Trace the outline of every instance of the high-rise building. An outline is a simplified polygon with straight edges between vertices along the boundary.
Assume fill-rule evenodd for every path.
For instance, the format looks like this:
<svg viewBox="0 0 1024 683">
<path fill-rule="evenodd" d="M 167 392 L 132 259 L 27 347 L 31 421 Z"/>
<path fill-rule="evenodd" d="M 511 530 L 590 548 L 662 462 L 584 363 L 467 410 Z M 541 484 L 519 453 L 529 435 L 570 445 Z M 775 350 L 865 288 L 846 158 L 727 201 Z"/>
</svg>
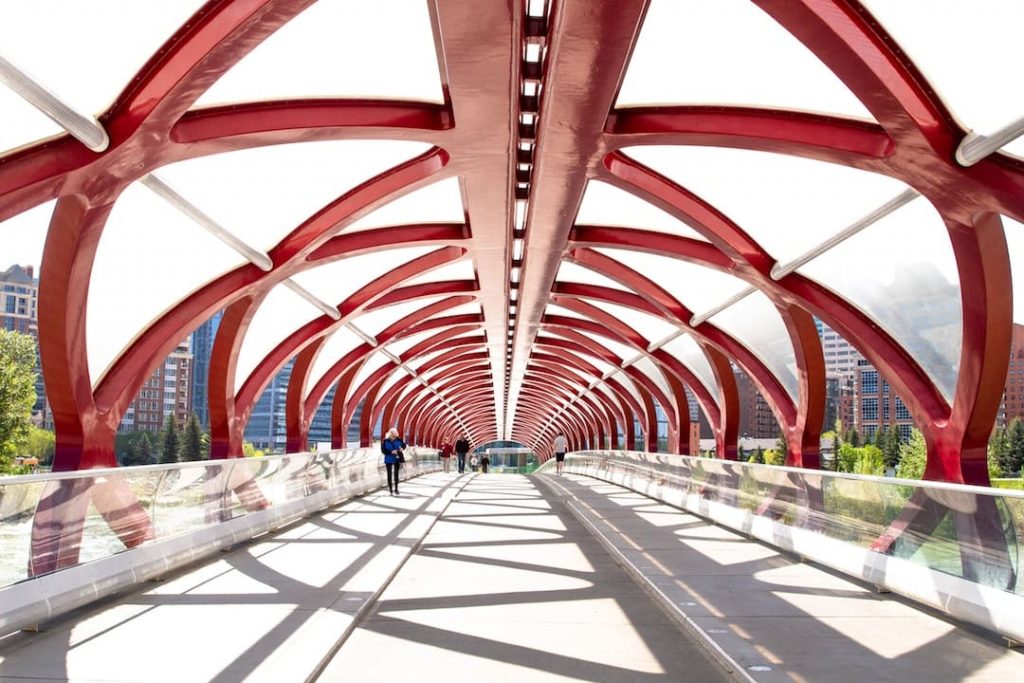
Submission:
<svg viewBox="0 0 1024 683">
<path fill-rule="evenodd" d="M 740 411 L 740 418 L 738 432 L 740 437 L 759 438 L 777 438 L 781 433 L 777 420 L 769 405 L 753 381 L 741 368 L 734 366 L 734 372 L 736 380 Z"/>
<path fill-rule="evenodd" d="M 37 316 L 38 286 L 33 274 L 34 268 L 30 265 L 24 267 L 15 264 L 0 273 L 0 328 L 38 336 Z"/>
<path fill-rule="evenodd" d="M 36 359 L 36 376 L 35 387 L 37 399 L 32 411 L 34 418 L 40 422 L 45 422 L 46 396 L 38 344 L 38 279 L 34 277 L 34 267 L 30 265 L 22 266 L 15 264 L 0 273 L 0 328 L 32 335 L 37 340 Z"/>
<path fill-rule="evenodd" d="M 1010 423 L 1014 418 L 1024 418 L 1024 325 L 1013 324 L 1010 355 L 1008 365 L 1003 397 L 999 416 L 997 420 L 997 426 L 1004 426 Z"/>
<path fill-rule="evenodd" d="M 276 453 L 284 453 L 287 445 L 287 436 L 285 418 L 287 392 L 295 359 L 286 364 L 273 378 L 257 402 L 249 418 L 244 435 L 244 440 L 250 442 L 258 449 Z M 321 403 L 313 417 L 308 435 L 309 443 L 331 442 L 331 414 L 334 392 L 333 387 Z"/>
<path fill-rule="evenodd" d="M 191 388 L 193 411 L 203 429 L 209 429 L 208 385 L 209 365 L 213 346 L 223 314 L 220 310 L 196 329 L 192 335 L 193 370 Z"/>
<path fill-rule="evenodd" d="M 192 410 L 191 398 L 192 392 L 192 365 L 193 357 L 190 346 L 190 338 L 185 338 L 150 375 L 126 411 L 119 428 L 120 432 L 141 431 L 158 431 L 163 425 L 167 416 L 173 412 L 179 425 L 183 425 L 188 420 Z"/>
<path fill-rule="evenodd" d="M 863 357 L 848 341 L 822 321 L 815 319 L 821 341 L 825 364 L 826 375 L 844 376 L 852 378 L 856 371 L 857 363 Z"/>
<path fill-rule="evenodd" d="M 862 359 L 858 362 L 855 384 L 855 394 L 857 398 L 855 421 L 856 428 L 865 439 L 874 439 L 876 432 L 881 428 L 887 428 L 895 424 L 898 428 L 901 441 L 909 440 L 914 424 L 909 410 L 901 398 L 892 391 L 889 384 L 867 360 Z"/>
</svg>

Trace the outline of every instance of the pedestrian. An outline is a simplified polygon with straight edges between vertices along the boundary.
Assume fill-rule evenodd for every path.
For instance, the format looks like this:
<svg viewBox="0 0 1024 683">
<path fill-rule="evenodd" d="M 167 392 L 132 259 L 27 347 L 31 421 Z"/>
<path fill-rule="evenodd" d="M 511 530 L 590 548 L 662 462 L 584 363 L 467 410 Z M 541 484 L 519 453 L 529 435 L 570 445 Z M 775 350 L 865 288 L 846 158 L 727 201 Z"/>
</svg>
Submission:
<svg viewBox="0 0 1024 683">
<path fill-rule="evenodd" d="M 563 474 L 565 456 L 567 449 L 567 441 L 564 435 L 560 433 L 554 440 L 553 446 L 556 462 L 556 474 Z"/>
<path fill-rule="evenodd" d="M 443 471 L 446 475 L 450 470 L 450 464 L 453 451 L 452 445 L 447 439 L 442 443 L 439 454 L 443 465 Z"/>
<path fill-rule="evenodd" d="M 458 439 L 455 443 L 455 449 L 459 474 L 463 474 L 465 472 L 466 460 L 470 447 L 469 441 L 463 436 Z"/>
<path fill-rule="evenodd" d="M 405 444 L 399 436 L 397 428 L 391 428 L 387 433 L 386 438 L 382 441 L 381 448 L 384 455 L 384 460 L 387 471 L 388 484 L 391 495 L 399 496 L 399 473 L 401 465 L 404 461 L 404 452 Z"/>
<path fill-rule="evenodd" d="M 485 451 L 480 459 L 481 471 L 485 474 L 488 472 L 488 468 L 490 463 L 489 454 Z"/>
</svg>

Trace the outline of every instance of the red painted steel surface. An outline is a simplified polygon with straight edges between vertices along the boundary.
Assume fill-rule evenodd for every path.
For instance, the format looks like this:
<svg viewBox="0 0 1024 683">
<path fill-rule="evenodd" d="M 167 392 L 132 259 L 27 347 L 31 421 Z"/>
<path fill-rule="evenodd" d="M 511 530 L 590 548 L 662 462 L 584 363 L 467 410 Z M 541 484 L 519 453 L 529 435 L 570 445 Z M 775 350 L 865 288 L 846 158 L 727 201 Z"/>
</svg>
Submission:
<svg viewBox="0 0 1024 683">
<path fill-rule="evenodd" d="M 836 74 L 871 113 L 876 122 L 746 107 L 674 106 L 616 109 L 614 105 L 646 8 L 645 0 L 554 0 L 547 20 L 528 29 L 524 2 L 430 0 L 445 104 L 320 99 L 249 103 L 193 110 L 197 97 L 258 44 L 312 3 L 307 0 L 213 0 L 161 48 L 100 119 L 111 138 L 109 150 L 95 154 L 66 136 L 0 156 L 0 220 L 56 198 L 43 260 L 39 307 L 40 348 L 57 434 L 55 471 L 114 465 L 114 435 L 126 409 L 149 374 L 183 337 L 215 312 L 225 310 L 210 363 L 211 457 L 238 457 L 253 405 L 278 370 L 296 357 L 286 401 L 287 448 L 305 450 L 311 416 L 333 386 L 332 443 L 340 447 L 359 400 L 366 399 L 359 440 L 370 443 L 378 417 L 418 442 L 468 435 L 475 444 L 508 437 L 546 453 L 559 430 L 577 447 L 657 448 L 656 402 L 667 416 L 669 451 L 688 450 L 688 387 L 713 429 L 718 457 L 736 458 L 739 404 L 731 362 L 745 369 L 769 403 L 787 439 L 789 464 L 816 467 L 824 402 L 824 360 L 811 315 L 819 317 L 857 347 L 903 398 L 928 444 L 927 478 L 987 484 L 986 448 L 1006 373 L 1012 317 L 1009 259 L 999 213 L 1024 221 L 1024 165 L 998 153 L 966 169 L 955 164 L 953 150 L 965 134 L 900 48 L 855 0 L 753 0 Z M 963 330 L 956 394 L 948 402 L 916 360 L 869 316 L 834 292 L 796 272 L 774 282 L 769 274 L 775 260 L 749 234 L 700 197 L 631 159 L 621 149 L 650 144 L 725 146 L 799 156 L 889 175 L 917 189 L 944 218 L 960 277 Z M 129 184 L 171 162 L 266 145 L 330 139 L 385 139 L 427 142 L 433 148 L 338 197 L 292 230 L 270 251 L 271 271 L 245 264 L 189 293 L 140 332 L 101 377 L 90 377 L 86 351 L 86 298 L 97 248 L 112 207 Z M 690 329 L 691 312 L 653 280 L 595 251 L 599 246 L 632 249 L 697 263 L 739 277 L 764 292 L 782 316 L 796 355 L 799 396 L 794 399 L 755 352 L 708 322 Z M 337 305 L 341 320 L 324 315 L 289 333 L 235 389 L 236 361 L 252 317 L 270 290 L 298 272 L 343 258 L 390 247 L 431 246 L 432 252 L 391 269 Z M 436 332 L 400 355 L 438 391 L 433 393 L 394 364 L 357 383 L 356 374 L 376 347 L 364 342 L 317 378 L 310 373 L 327 336 L 367 311 L 432 296 L 445 296 L 377 334 L 379 345 L 424 331 Z M 650 202 L 696 229 L 708 242 L 663 233 L 574 223 L 583 192 L 589 179 L 598 179 Z M 396 226 L 346 234 L 345 227 L 376 208 L 440 179 L 459 178 L 467 222 Z M 691 333 L 706 356 L 719 386 L 709 391 L 687 366 L 602 309 L 602 303 L 627 306 L 662 318 Z M 594 359 L 619 367 L 625 361 L 580 331 L 623 343 L 652 360 L 670 391 L 632 366 L 606 378 Z M 461 259 L 471 259 L 476 279 L 408 285 L 416 277 Z M 565 261 L 594 270 L 627 289 L 556 281 Z M 520 125 L 522 79 L 542 84 L 535 127 Z M 77 553 L 65 548 L 40 539 L 40 568 L 59 566 Z M 522 47 L 528 40 L 546 46 L 541 66 L 524 68 Z M 144 524 L 118 529 L 128 544 L 147 538 Z M 480 313 L 448 315 L 447 310 L 468 301 L 480 305 Z M 549 302 L 570 309 L 586 320 L 548 313 Z M 522 233 L 514 232 L 517 201 L 527 213 Z M 513 261 L 514 238 L 524 239 L 523 258 Z M 380 390 L 395 372 L 401 377 L 388 393 Z M 602 380 L 608 390 L 577 394 Z M 533 151 L 519 150 L 520 140 L 535 140 Z M 637 444 L 633 421 L 640 423 L 644 441 Z"/>
</svg>

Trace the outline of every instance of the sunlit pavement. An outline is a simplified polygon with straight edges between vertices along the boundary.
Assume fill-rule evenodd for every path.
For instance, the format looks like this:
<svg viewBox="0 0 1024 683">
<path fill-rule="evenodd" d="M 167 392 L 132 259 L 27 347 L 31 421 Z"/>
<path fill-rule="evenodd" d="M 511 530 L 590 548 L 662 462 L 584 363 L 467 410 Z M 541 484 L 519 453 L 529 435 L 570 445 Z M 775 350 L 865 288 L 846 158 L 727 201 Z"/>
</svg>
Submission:
<svg viewBox="0 0 1024 683">
<path fill-rule="evenodd" d="M 566 475 L 559 477 L 543 475 L 554 491 L 638 572 L 697 628 L 757 681 L 800 681 L 837 683 L 875 681 L 927 681 L 931 683 L 962 681 L 1024 681 L 1024 653 L 1009 649 L 993 636 L 977 634 L 960 625 L 817 567 L 680 510 L 621 487 L 582 476 Z"/>
<path fill-rule="evenodd" d="M 670 621 L 562 505 L 524 476 L 493 474 L 476 476 L 459 494 L 385 592 L 369 618 L 362 622 L 326 669 L 322 680 L 343 681 L 449 680 L 454 681 L 706 681 L 725 680 L 717 667 Z"/>
<path fill-rule="evenodd" d="M 191 569 L 43 626 L 41 633 L 22 633 L 0 640 L 1 681 L 304 681 L 321 674 L 321 680 L 372 681 L 706 681 L 725 680 L 721 661 L 760 682 L 1024 681 L 1024 655 L 983 635 L 710 524 L 699 518 L 617 486 L 578 476 L 457 475 L 436 473 L 403 483 L 400 498 L 379 492 L 354 500 Z M 647 595 L 659 594 L 672 618 Z M 643 590 L 622 564 L 648 584 Z M 706 654 L 720 648 L 715 662 Z"/>
<path fill-rule="evenodd" d="M 400 567 L 435 518 L 467 478 L 433 474 L 402 483 L 402 495 L 394 498 L 385 491 L 364 496 L 226 554 L 222 558 L 106 603 L 44 627 L 43 633 L 19 633 L 0 641 L 0 679 L 4 681 L 166 681 L 183 682 L 221 680 L 301 681 L 313 674 L 395 571 Z"/>
</svg>

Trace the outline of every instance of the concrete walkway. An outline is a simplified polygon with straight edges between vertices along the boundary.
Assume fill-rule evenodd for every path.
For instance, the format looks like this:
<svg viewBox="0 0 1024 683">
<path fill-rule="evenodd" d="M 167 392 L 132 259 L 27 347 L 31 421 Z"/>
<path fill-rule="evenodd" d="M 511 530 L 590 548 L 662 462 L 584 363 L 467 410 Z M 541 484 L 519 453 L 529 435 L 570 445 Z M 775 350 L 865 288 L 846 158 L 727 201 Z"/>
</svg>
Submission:
<svg viewBox="0 0 1024 683">
<path fill-rule="evenodd" d="M 792 681 L 802 682 L 861 683 L 868 681 L 927 681 L 931 683 L 978 681 L 1006 683 L 1024 681 L 1024 652 L 1009 649 L 992 634 L 982 634 L 890 595 L 877 595 L 871 588 L 781 553 L 770 547 L 619 486 L 576 475 L 536 477 L 553 491 L 644 584 L 698 633 L 733 659 L 742 670 L 759 682 Z"/>
<path fill-rule="evenodd" d="M 0 640 L 0 680 L 5 682 L 74 681 L 307 681 L 322 675 L 323 680 L 708 681 L 723 680 L 717 666 L 679 630 L 561 504 L 552 505 L 527 477 L 507 475 L 431 475 L 403 483 L 401 498 L 375 492 L 228 553 L 224 557 L 45 625 L 41 633 L 19 633 Z"/>
<path fill-rule="evenodd" d="M 726 679 L 718 666 L 679 630 L 567 510 L 526 476 L 492 474 L 476 476 L 459 494 L 379 600 L 370 617 L 362 622 L 324 671 L 321 681 L 687 681 L 707 683 Z"/>
</svg>

